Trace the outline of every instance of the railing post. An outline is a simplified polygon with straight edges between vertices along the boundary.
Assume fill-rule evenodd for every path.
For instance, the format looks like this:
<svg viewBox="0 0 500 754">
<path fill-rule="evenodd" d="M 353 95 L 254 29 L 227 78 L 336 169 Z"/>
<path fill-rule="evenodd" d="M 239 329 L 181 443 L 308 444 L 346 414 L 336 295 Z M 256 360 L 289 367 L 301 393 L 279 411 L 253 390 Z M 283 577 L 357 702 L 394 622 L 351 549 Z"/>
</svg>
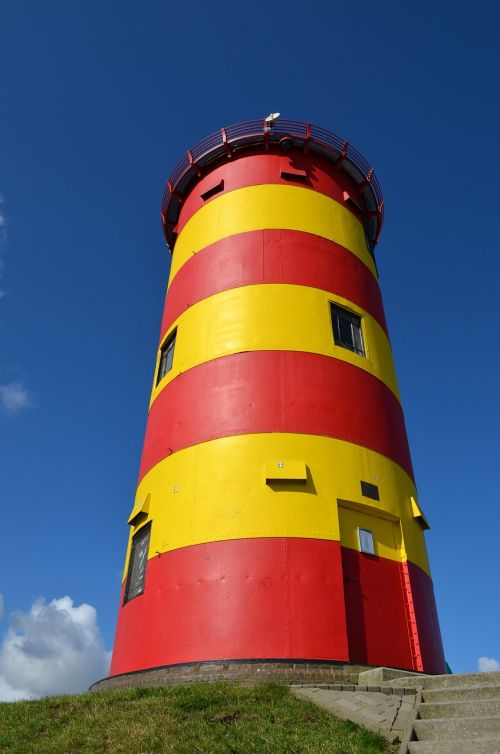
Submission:
<svg viewBox="0 0 500 754">
<path fill-rule="evenodd" d="M 202 174 L 200 169 L 193 157 L 192 151 L 189 149 L 187 153 L 189 160 L 190 165 L 195 171 L 198 177 L 201 177 Z"/>
<path fill-rule="evenodd" d="M 306 127 L 306 135 L 303 142 L 303 154 L 307 154 L 311 137 L 312 124 L 307 122 Z"/>
<path fill-rule="evenodd" d="M 226 128 L 222 128 L 221 130 L 222 138 L 222 142 L 226 150 L 228 155 L 228 159 L 232 159 L 231 158 L 233 154 L 233 150 L 231 145 L 228 141 Z"/>
</svg>

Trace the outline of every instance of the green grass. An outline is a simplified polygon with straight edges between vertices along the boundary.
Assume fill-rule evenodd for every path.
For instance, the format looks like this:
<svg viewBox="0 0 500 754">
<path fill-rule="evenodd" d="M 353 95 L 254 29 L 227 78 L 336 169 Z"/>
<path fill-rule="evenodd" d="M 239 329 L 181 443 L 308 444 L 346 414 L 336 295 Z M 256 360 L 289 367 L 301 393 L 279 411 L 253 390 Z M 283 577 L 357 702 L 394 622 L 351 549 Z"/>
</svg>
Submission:
<svg viewBox="0 0 500 754">
<path fill-rule="evenodd" d="M 374 754 L 393 750 L 379 736 L 348 721 L 338 720 L 309 702 L 297 699 L 287 687 L 270 684 L 251 687 L 201 683 L 167 688 L 139 689 L 47 698 L 36 701 L 0 704 L 0 753 L 16 754 L 233 754 Z"/>
</svg>

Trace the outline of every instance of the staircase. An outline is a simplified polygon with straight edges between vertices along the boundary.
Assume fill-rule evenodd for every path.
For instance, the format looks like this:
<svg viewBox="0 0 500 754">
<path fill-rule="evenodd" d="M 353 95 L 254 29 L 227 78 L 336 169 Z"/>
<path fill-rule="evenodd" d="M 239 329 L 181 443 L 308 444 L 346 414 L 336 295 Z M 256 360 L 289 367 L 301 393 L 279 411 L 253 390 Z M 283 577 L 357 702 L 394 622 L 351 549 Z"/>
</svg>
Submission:
<svg viewBox="0 0 500 754">
<path fill-rule="evenodd" d="M 407 739 L 401 746 L 400 754 L 500 754 L 500 672 L 455 675 L 398 677 L 386 685 L 421 688 L 421 702 L 418 706 L 417 715 Z"/>
</svg>

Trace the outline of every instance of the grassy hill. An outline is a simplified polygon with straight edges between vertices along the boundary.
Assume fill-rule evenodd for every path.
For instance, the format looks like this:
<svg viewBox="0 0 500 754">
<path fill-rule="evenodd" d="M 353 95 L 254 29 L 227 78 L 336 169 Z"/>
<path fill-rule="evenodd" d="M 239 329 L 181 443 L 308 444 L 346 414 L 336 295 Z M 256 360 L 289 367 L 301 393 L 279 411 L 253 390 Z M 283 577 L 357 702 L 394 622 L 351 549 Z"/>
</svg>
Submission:
<svg viewBox="0 0 500 754">
<path fill-rule="evenodd" d="M 295 698 L 287 687 L 272 685 L 242 687 L 226 684 L 205 684 L 201 683 L 167 688 L 130 690 L 47 698 L 35 701 L 0 704 L 0 752 L 12 754 L 209 754 L 372 754 L 394 751 L 379 736 L 352 723 L 335 719 L 311 703 Z"/>
</svg>

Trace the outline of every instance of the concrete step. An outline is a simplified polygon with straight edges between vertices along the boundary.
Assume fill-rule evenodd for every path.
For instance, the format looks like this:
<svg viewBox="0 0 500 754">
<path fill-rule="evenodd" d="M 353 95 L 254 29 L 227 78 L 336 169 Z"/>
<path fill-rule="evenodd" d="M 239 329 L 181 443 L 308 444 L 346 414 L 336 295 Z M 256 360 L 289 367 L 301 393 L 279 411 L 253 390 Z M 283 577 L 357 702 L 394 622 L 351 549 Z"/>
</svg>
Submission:
<svg viewBox="0 0 500 754">
<path fill-rule="evenodd" d="M 459 686 L 446 688 L 428 689 L 424 689 L 422 694 L 424 702 L 449 702 L 467 700 L 471 699 L 475 700 L 496 699 L 500 699 L 500 685 L 495 686 Z"/>
<path fill-rule="evenodd" d="M 410 742 L 408 750 L 410 754 L 500 754 L 500 742 L 498 738 L 490 738 L 492 739 L 474 740 L 472 748 L 470 741 L 443 740 L 439 741 L 418 741 Z"/>
<path fill-rule="evenodd" d="M 487 717 L 462 718 L 442 719 L 438 718 L 432 719 L 425 719 L 416 720 L 414 724 L 414 731 L 418 740 L 431 741 L 452 740 L 456 737 L 463 740 L 474 741 L 474 746 L 477 739 L 491 739 L 496 737 L 500 738 L 500 716 L 489 716 Z"/>
<path fill-rule="evenodd" d="M 421 704 L 418 711 L 420 718 L 424 719 L 463 718 L 489 717 L 500 716 L 500 699 L 490 699 L 482 700 L 471 699 L 463 701 L 429 702 Z"/>
<path fill-rule="evenodd" d="M 500 685 L 500 671 L 492 672 L 442 675 L 432 676 L 421 675 L 419 676 L 412 675 L 396 678 L 387 682 L 386 685 L 402 687 L 416 687 L 420 686 L 424 688 L 451 688 L 457 686 L 475 687 Z"/>
</svg>

